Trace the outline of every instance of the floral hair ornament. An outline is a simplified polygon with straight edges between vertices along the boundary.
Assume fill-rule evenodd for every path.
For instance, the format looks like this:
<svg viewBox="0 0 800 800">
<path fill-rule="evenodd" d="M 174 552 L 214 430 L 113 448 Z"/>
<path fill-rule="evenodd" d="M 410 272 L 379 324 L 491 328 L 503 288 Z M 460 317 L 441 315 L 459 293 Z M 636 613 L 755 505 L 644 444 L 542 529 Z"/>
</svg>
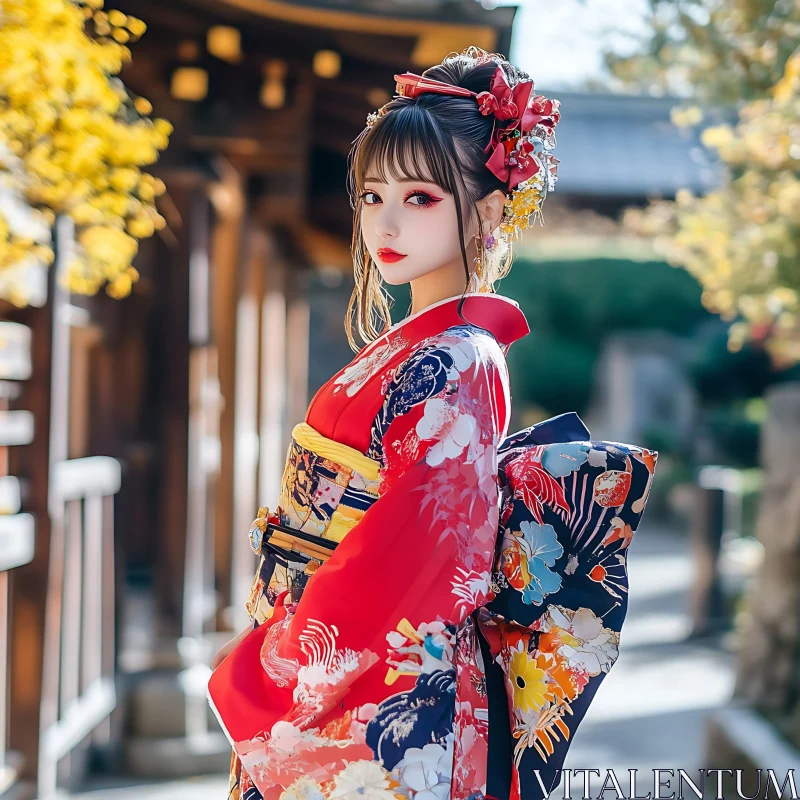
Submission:
<svg viewBox="0 0 800 800">
<path fill-rule="evenodd" d="M 520 80 L 513 87 L 509 85 L 504 69 L 498 65 L 491 80 L 489 90 L 477 93 L 468 89 L 411 73 L 395 75 L 398 96 L 415 98 L 424 93 L 430 93 L 475 98 L 483 116 L 493 115 L 503 126 L 495 125 L 485 152 L 490 155 L 485 166 L 507 186 L 507 199 L 500 228 L 510 241 L 516 238 L 516 232 L 529 227 L 532 219 L 543 216 L 541 210 L 546 195 L 556 187 L 558 160 L 551 153 L 556 144 L 554 130 L 560 118 L 559 101 L 533 94 L 534 84 L 533 80 Z M 373 125 L 384 109 L 368 117 L 368 126 Z"/>
</svg>

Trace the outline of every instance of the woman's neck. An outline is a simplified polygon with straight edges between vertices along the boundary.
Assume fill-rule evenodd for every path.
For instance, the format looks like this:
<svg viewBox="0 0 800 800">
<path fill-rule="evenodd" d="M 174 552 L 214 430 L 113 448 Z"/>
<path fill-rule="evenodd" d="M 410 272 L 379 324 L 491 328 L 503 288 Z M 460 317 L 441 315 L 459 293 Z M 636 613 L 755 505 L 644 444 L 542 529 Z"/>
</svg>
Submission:
<svg viewBox="0 0 800 800">
<path fill-rule="evenodd" d="M 461 295 L 466 290 L 466 282 L 462 262 L 444 266 L 415 279 L 410 282 L 412 299 L 410 313 L 414 314 L 433 304 L 450 297 Z"/>
</svg>

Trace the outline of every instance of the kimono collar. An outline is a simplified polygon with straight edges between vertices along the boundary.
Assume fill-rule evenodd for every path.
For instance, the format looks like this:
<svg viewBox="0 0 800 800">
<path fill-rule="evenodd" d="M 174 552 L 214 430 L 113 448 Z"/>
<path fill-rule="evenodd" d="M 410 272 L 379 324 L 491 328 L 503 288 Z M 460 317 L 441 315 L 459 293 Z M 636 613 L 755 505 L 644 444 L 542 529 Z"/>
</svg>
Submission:
<svg viewBox="0 0 800 800">
<path fill-rule="evenodd" d="M 530 332 L 526 318 L 516 302 L 504 296 L 491 293 L 470 293 L 463 296 L 464 301 L 462 306 L 462 295 L 453 296 L 434 303 L 400 320 L 359 352 L 362 357 L 401 331 L 412 343 L 459 325 L 472 324 L 491 333 L 503 349 Z"/>
<path fill-rule="evenodd" d="M 527 319 L 517 303 L 509 298 L 491 293 L 472 293 L 467 296 L 461 308 L 461 315 L 468 322 L 489 331 L 501 346 L 508 346 L 527 335 L 530 331 Z M 456 298 L 454 302 L 456 312 L 461 298 Z"/>
</svg>

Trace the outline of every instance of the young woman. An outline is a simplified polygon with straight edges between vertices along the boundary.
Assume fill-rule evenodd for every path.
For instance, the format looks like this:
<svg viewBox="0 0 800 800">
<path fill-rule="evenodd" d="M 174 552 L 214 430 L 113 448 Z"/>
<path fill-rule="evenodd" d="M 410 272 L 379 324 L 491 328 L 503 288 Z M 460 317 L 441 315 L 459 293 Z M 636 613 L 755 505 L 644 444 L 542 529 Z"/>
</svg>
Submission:
<svg viewBox="0 0 800 800">
<path fill-rule="evenodd" d="M 563 588 L 558 569 L 605 591 L 601 612 L 624 615 L 625 571 L 599 578 L 600 562 L 626 547 L 640 514 L 627 509 L 628 495 L 643 505 L 656 456 L 647 450 L 598 448 L 575 415 L 564 415 L 505 443 L 511 403 L 504 353 L 529 327 L 517 303 L 493 293 L 494 284 L 509 267 L 513 237 L 540 214 L 542 202 L 557 180 L 553 150 L 559 103 L 534 94 L 532 81 L 500 56 L 470 48 L 419 75 L 396 75 L 398 96 L 373 115 L 352 149 L 350 184 L 355 212 L 353 247 L 356 283 L 347 324 L 348 336 L 366 341 L 353 360 L 318 391 L 291 442 L 277 512 L 260 511 L 250 537 L 261 560 L 247 608 L 254 623 L 216 655 L 208 695 L 234 747 L 230 798 L 237 800 L 315 800 L 366 797 L 370 800 L 541 797 L 564 757 L 546 743 L 569 740 L 570 725 L 586 711 L 570 704 L 595 675 L 598 683 L 616 656 L 614 630 L 589 608 L 543 605 L 542 598 Z M 339 543 L 331 556 L 316 568 L 277 562 L 262 540 L 269 520 Z M 582 560 L 560 541 L 555 525 L 566 526 L 568 514 L 585 519 L 577 534 L 602 532 Z M 384 284 L 411 284 L 411 315 L 391 326 Z M 597 469 L 594 490 L 575 495 L 581 470 Z M 581 658 L 556 652 L 564 644 L 576 652 L 592 637 Z M 500 455 L 510 478 L 501 492 Z M 624 469 L 607 469 L 613 457 Z"/>
</svg>

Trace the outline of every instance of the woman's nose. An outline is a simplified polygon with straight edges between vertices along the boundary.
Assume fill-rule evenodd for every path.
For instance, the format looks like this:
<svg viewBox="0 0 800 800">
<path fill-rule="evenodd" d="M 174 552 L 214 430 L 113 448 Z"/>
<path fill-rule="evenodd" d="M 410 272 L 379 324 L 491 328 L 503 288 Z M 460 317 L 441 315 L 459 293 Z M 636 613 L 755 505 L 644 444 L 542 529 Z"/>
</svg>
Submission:
<svg viewBox="0 0 800 800">
<path fill-rule="evenodd" d="M 375 231 L 377 236 L 383 239 L 387 239 L 396 238 L 399 234 L 399 227 L 397 223 L 395 215 L 390 211 L 383 211 L 377 215 L 375 223 Z"/>
</svg>

